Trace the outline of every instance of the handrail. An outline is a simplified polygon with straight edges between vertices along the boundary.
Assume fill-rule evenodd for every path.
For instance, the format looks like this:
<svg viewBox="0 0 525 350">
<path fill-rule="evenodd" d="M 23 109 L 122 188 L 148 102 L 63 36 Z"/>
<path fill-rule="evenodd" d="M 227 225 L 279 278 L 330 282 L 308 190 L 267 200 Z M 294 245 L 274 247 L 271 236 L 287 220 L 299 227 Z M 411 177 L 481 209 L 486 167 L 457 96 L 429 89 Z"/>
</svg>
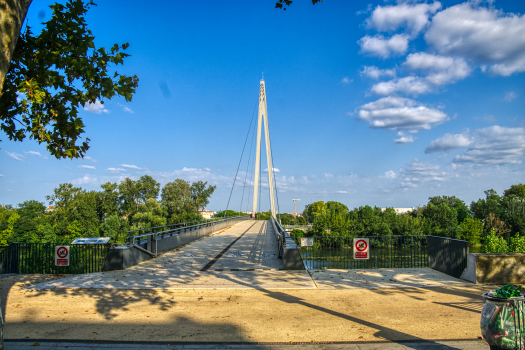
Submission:
<svg viewBox="0 0 525 350">
<path fill-rule="evenodd" d="M 145 233 L 137 235 L 129 236 L 125 237 L 128 246 L 132 246 L 144 252 L 153 257 L 157 257 L 157 244 L 158 236 L 161 235 L 170 234 L 175 232 L 195 228 L 193 229 L 197 229 L 201 227 L 205 227 L 213 225 L 234 219 L 243 218 L 247 217 L 247 215 L 240 216 L 232 216 L 220 219 L 215 221 L 209 222 L 209 221 L 202 223 L 189 226 L 180 227 L 163 231 L 157 232 L 153 232 Z M 154 252 L 150 252 L 150 251 L 141 247 L 135 243 L 135 240 L 145 237 L 149 237 L 150 236 L 154 236 L 153 239 L 155 242 L 155 247 Z M 127 231 L 125 232 L 136 232 L 137 230 Z M 140 230 L 153 229 L 151 228 L 146 228 Z M 161 227 L 166 227 L 164 226 L 158 226 Z"/>
</svg>

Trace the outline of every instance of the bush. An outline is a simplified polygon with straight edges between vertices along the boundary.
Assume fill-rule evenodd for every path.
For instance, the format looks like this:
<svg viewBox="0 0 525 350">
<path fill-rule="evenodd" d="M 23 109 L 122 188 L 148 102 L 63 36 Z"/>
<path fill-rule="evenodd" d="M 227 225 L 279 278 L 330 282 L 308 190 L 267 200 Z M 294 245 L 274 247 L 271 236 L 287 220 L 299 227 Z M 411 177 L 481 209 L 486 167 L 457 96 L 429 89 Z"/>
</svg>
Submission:
<svg viewBox="0 0 525 350">
<path fill-rule="evenodd" d="M 520 237 L 518 232 L 515 236 L 510 238 L 509 250 L 510 252 L 521 253 L 525 253 L 525 237 L 521 236 Z"/>
<path fill-rule="evenodd" d="M 505 253 L 509 252 L 509 247 L 506 241 L 503 237 L 498 237 L 496 234 L 496 230 L 493 228 L 487 236 L 486 236 L 481 248 L 482 253 Z"/>
<path fill-rule="evenodd" d="M 295 238 L 299 238 L 304 237 L 304 231 L 298 229 L 294 229 L 294 230 L 290 232 L 290 236 L 295 239 Z"/>
</svg>

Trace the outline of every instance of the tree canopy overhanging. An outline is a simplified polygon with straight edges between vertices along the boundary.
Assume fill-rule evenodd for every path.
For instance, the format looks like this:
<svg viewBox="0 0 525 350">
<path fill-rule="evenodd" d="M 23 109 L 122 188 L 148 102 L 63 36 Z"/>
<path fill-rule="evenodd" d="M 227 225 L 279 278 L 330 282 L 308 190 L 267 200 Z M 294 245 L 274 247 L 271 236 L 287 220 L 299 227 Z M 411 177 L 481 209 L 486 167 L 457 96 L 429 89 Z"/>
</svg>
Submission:
<svg viewBox="0 0 525 350">
<path fill-rule="evenodd" d="M 44 28 L 38 36 L 34 35 L 29 25 L 19 37 L 11 52 L 2 51 L 0 62 L 3 68 L 0 74 L 0 127 L 10 140 L 21 141 L 28 137 L 46 145 L 49 152 L 57 158 L 74 158 L 83 157 L 89 148 L 89 138 L 81 139 L 84 129 L 83 119 L 78 115 L 78 110 L 88 104 L 101 103 L 116 96 L 122 96 L 129 102 L 138 87 L 138 76 L 126 76 L 110 70 L 111 66 L 122 64 L 129 55 L 123 52 L 129 47 L 128 43 L 120 45 L 116 44 L 108 50 L 102 47 L 96 48 L 93 34 L 87 27 L 85 16 L 90 7 L 97 5 L 92 1 L 85 3 L 81 0 L 68 0 L 65 5 L 57 3 L 50 6 L 53 11 L 52 18 L 44 23 Z M 20 8 L 26 5 L 25 12 L 31 1 L 14 0 L 7 2 L 15 5 L 0 8 L 0 13 L 3 17 L 9 11 L 18 13 L 23 12 Z M 2 30 L 2 43 L 9 41 L 6 37 L 11 34 Z M 22 25 L 19 20 L 10 25 L 18 24 Z M 4 70 L 6 60 L 8 70 Z"/>
</svg>

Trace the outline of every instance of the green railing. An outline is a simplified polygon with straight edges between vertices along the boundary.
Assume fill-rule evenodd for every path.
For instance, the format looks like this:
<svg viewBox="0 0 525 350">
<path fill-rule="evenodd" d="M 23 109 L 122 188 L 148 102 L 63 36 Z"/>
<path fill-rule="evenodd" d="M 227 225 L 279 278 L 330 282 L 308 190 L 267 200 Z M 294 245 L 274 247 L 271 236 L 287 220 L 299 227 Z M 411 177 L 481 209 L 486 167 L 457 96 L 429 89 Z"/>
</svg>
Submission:
<svg viewBox="0 0 525 350">
<path fill-rule="evenodd" d="M 46 243 L 12 243 L 0 253 L 0 273 L 39 274 L 79 274 L 97 272 L 102 272 L 110 244 L 99 245 L 89 244 L 83 245 L 70 245 L 70 261 L 69 266 L 55 266 L 55 246 L 64 244 Z"/>
</svg>

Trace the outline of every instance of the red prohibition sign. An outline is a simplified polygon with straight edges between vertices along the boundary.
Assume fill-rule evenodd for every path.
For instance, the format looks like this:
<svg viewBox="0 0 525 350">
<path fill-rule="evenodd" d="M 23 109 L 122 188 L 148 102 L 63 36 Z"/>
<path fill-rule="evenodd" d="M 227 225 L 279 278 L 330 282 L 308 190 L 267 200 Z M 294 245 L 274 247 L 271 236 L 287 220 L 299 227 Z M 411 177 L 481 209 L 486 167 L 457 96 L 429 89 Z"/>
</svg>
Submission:
<svg viewBox="0 0 525 350">
<path fill-rule="evenodd" d="M 365 240 L 358 240 L 356 243 L 356 249 L 361 252 L 366 250 L 367 248 L 367 244 Z"/>
<path fill-rule="evenodd" d="M 57 255 L 58 257 L 63 259 L 63 258 L 67 257 L 68 253 L 68 250 L 64 247 L 59 247 L 57 250 Z"/>
</svg>

